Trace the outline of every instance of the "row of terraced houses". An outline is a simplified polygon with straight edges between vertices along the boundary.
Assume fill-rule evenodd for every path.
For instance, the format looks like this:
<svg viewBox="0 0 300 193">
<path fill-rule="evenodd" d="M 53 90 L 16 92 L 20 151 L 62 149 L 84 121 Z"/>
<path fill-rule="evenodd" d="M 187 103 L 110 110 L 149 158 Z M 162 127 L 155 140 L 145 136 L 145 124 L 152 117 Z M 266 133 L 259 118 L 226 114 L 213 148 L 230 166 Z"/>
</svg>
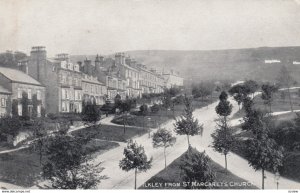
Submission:
<svg viewBox="0 0 300 193">
<path fill-rule="evenodd" d="M 86 58 L 82 61 L 78 61 L 72 63 L 68 54 L 59 54 L 54 58 L 48 58 L 45 47 L 41 46 L 33 47 L 28 58 L 19 61 L 18 65 L 19 69 L 4 68 L 0 66 L 0 97 L 1 101 L 0 108 L 0 116 L 8 114 L 16 113 L 21 116 L 25 112 L 31 115 L 35 112 L 36 116 L 41 116 L 42 108 L 47 113 L 82 112 L 82 102 L 91 102 L 98 105 L 102 105 L 108 100 L 112 100 L 118 95 L 121 99 L 141 97 L 145 93 L 161 93 L 165 88 L 169 88 L 175 86 L 183 86 L 183 78 L 173 71 L 169 73 L 160 73 L 153 69 L 149 69 L 123 53 L 116 53 L 114 58 L 109 57 L 105 58 L 102 56 L 97 55 L 93 61 Z M 28 102 L 27 109 L 22 108 L 22 102 L 25 93 Z"/>
</svg>

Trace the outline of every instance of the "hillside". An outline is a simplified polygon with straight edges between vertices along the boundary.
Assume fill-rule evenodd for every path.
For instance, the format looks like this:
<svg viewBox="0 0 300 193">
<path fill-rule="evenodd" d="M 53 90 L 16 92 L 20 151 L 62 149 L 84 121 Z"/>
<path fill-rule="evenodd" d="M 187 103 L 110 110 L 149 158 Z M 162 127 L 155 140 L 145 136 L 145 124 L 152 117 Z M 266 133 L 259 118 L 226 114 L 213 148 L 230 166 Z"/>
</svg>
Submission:
<svg viewBox="0 0 300 193">
<path fill-rule="evenodd" d="M 136 59 L 140 63 L 142 63 L 148 66 L 163 70 L 173 69 L 180 72 L 185 79 L 192 79 L 196 81 L 208 79 L 230 79 L 235 80 L 252 79 L 264 81 L 273 80 L 275 79 L 282 64 L 286 64 L 291 71 L 299 83 L 300 81 L 300 65 L 293 65 L 292 61 L 300 61 L 300 47 L 277 47 L 273 48 L 269 47 L 263 47 L 259 48 L 238 49 L 224 50 L 200 51 L 187 51 L 147 50 L 127 51 L 125 53 Z M 280 60 L 281 63 L 264 64 L 264 60 Z M 71 56 L 72 61 L 83 60 L 85 56 Z M 92 60 L 96 57 L 94 56 L 86 56 Z"/>
</svg>

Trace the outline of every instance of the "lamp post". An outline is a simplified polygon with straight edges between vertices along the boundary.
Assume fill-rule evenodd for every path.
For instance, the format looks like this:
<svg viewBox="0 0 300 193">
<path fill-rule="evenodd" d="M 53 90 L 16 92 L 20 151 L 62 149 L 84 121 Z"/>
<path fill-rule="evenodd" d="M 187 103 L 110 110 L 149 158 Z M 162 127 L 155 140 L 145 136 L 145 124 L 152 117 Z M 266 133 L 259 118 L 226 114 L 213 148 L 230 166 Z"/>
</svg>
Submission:
<svg viewBox="0 0 300 193">
<path fill-rule="evenodd" d="M 275 173 L 274 179 L 275 177 L 276 186 L 278 191 L 279 183 L 280 175 L 278 171 Z"/>
<path fill-rule="evenodd" d="M 127 113 L 123 112 L 123 131 L 125 135 L 126 130 L 125 119 L 126 114 Z"/>
<path fill-rule="evenodd" d="M 149 136 L 148 136 L 150 139 L 150 123 L 151 119 L 152 118 L 148 117 L 148 121 L 149 127 L 148 129 L 149 133 L 148 131 Z"/>
</svg>

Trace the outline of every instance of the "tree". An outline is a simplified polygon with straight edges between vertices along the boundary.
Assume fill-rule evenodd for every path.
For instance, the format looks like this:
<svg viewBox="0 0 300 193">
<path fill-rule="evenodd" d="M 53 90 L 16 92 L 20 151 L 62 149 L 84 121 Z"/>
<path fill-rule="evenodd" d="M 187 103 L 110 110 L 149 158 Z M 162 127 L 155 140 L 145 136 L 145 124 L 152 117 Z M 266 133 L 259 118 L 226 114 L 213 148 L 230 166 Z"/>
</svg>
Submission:
<svg viewBox="0 0 300 193">
<path fill-rule="evenodd" d="M 18 111 L 18 100 L 17 99 L 13 99 L 12 102 L 12 117 L 18 117 L 19 116 Z"/>
<path fill-rule="evenodd" d="M 249 98 L 251 97 L 246 97 L 243 101 L 243 106 L 244 110 L 246 113 L 246 114 L 251 112 L 253 108 L 253 103 L 254 105 L 253 99 Z"/>
<path fill-rule="evenodd" d="M 30 117 L 28 110 L 29 101 L 28 98 L 28 94 L 26 92 L 22 92 L 22 97 L 21 101 L 22 109 L 22 117 L 26 120 L 28 120 Z"/>
<path fill-rule="evenodd" d="M 121 102 L 118 108 L 120 108 L 121 112 L 129 112 L 131 109 L 136 107 L 136 101 L 133 99 L 131 99 L 127 98 L 126 100 L 122 101 Z"/>
<path fill-rule="evenodd" d="M 291 75 L 286 66 L 282 66 L 278 75 L 277 79 L 279 84 L 286 87 L 288 92 L 289 99 L 291 111 L 293 112 L 294 110 L 293 111 L 293 106 L 291 98 L 290 88 L 295 81 L 293 77 Z"/>
<path fill-rule="evenodd" d="M 5 117 L 1 117 L 0 122 L 0 138 L 7 141 L 9 144 L 13 145 L 13 140 L 18 134 L 20 130 L 22 130 L 23 125 L 22 124 L 22 123 L 18 117 L 14 117 L 6 116 Z"/>
<path fill-rule="evenodd" d="M 119 162 L 119 166 L 122 170 L 127 171 L 134 170 L 135 172 L 135 183 L 134 187 L 136 190 L 137 178 L 137 172 L 141 172 L 141 171 L 145 172 L 149 169 L 151 168 L 152 158 L 148 159 L 143 146 L 139 145 L 131 140 L 128 143 L 126 148 L 124 148 L 124 153 L 123 153 L 125 157 Z"/>
<path fill-rule="evenodd" d="M 228 96 L 226 92 L 224 90 L 220 95 L 219 99 L 221 99 L 219 103 L 216 107 L 216 113 L 221 117 L 220 119 L 216 121 L 217 125 L 217 128 L 215 132 L 211 135 L 213 139 L 213 146 L 214 150 L 225 155 L 225 168 L 227 171 L 227 155 L 232 148 L 235 140 L 234 139 L 233 134 L 230 128 L 227 123 L 227 117 L 231 114 L 232 110 L 232 106 L 229 101 L 227 101 Z"/>
<path fill-rule="evenodd" d="M 215 109 L 217 114 L 220 116 L 221 116 L 225 119 L 225 123 L 227 122 L 226 120 L 229 115 L 231 114 L 232 110 L 232 104 L 229 104 L 231 103 L 227 100 L 228 98 L 228 96 L 226 92 L 224 91 L 220 94 L 219 98 L 220 102 L 218 104 Z"/>
<path fill-rule="evenodd" d="M 192 88 L 192 94 L 194 97 L 195 98 L 201 97 L 202 102 L 204 102 L 204 98 L 210 95 L 212 95 L 213 92 L 215 88 L 215 86 L 213 82 L 202 82 L 198 85 L 193 85 Z"/>
<path fill-rule="evenodd" d="M 211 160 L 204 152 L 198 152 L 196 149 L 192 148 L 191 149 L 187 154 L 186 152 L 183 159 L 183 163 L 180 167 L 184 174 L 183 179 L 187 182 L 189 182 L 187 188 L 191 188 L 200 187 L 191 185 L 194 183 L 209 182 L 214 182 L 215 178 L 216 178 L 215 173 L 214 173 L 210 164 Z M 203 189 L 207 188 L 206 186 L 202 186 Z"/>
<path fill-rule="evenodd" d="M 239 106 L 239 110 L 240 110 L 240 106 L 243 101 L 247 96 L 248 98 L 248 94 L 250 94 L 250 90 L 248 88 L 241 84 L 238 84 L 234 86 L 229 89 L 229 91 L 228 91 L 231 96 L 233 96 L 233 97 L 237 102 Z"/>
<path fill-rule="evenodd" d="M 181 90 L 180 89 L 180 88 L 175 86 L 168 89 L 167 87 L 164 92 L 164 93 L 171 96 L 172 97 L 174 97 L 179 94 Z"/>
<path fill-rule="evenodd" d="M 165 167 L 166 169 L 166 148 L 174 145 L 176 141 L 176 138 L 171 135 L 173 134 L 169 131 L 163 128 L 161 129 L 160 129 L 156 132 L 153 135 L 153 142 L 152 140 L 153 146 L 154 148 L 163 147 L 164 149 Z"/>
<path fill-rule="evenodd" d="M 147 116 L 148 114 L 148 106 L 145 104 L 144 104 L 140 106 L 140 114 L 143 116 Z"/>
<path fill-rule="evenodd" d="M 121 102 L 121 96 L 118 94 L 117 94 L 114 99 L 114 102 L 117 107 L 119 104 L 121 104 L 122 100 Z"/>
<path fill-rule="evenodd" d="M 253 80 L 248 80 L 246 81 L 245 81 L 244 85 L 246 89 L 247 90 L 248 90 L 251 95 L 252 93 L 252 98 L 254 98 L 254 93 L 258 90 L 259 86 L 257 82 Z"/>
<path fill-rule="evenodd" d="M 37 152 L 39 155 L 40 166 L 41 164 L 42 166 L 42 160 L 43 156 L 45 153 L 47 141 L 48 140 L 46 136 L 47 136 L 47 130 L 45 126 L 45 120 L 41 120 L 35 119 L 33 125 L 33 136 L 35 140 L 34 141 L 33 146 L 33 150 Z"/>
<path fill-rule="evenodd" d="M 262 169 L 262 189 L 264 189 L 265 170 L 269 169 L 270 170 L 276 172 L 281 165 L 282 167 L 283 153 L 283 147 L 279 146 L 275 141 L 275 140 L 270 137 L 270 131 L 273 123 L 272 118 L 261 111 L 256 109 L 251 111 L 250 113 L 247 113 L 244 119 L 243 129 L 251 131 L 253 137 L 248 140 L 246 155 L 249 165 L 253 167 L 256 170 Z"/>
<path fill-rule="evenodd" d="M 178 119 L 174 125 L 174 131 L 179 135 L 185 135 L 187 136 L 188 146 L 189 149 L 190 145 L 189 136 L 200 135 L 198 134 L 202 135 L 203 131 L 203 125 L 199 125 L 197 118 L 196 120 L 195 120 L 192 113 L 193 113 L 193 107 L 192 109 L 191 99 L 189 98 L 185 95 L 185 113 Z"/>
<path fill-rule="evenodd" d="M 268 83 L 264 84 L 263 84 L 261 88 L 262 89 L 262 93 L 261 97 L 264 101 L 265 106 L 266 105 L 269 105 L 269 111 L 271 114 L 272 110 L 272 105 L 274 93 L 278 91 L 278 87 L 276 85 L 272 85 Z"/>
<path fill-rule="evenodd" d="M 42 169 L 42 176 L 47 179 L 51 181 L 53 188 L 58 189 L 90 189 L 95 187 L 101 180 L 107 177 L 98 175 L 102 172 L 103 168 L 98 165 L 94 165 L 89 163 L 90 157 L 87 153 L 85 148 L 88 140 L 81 138 L 75 138 L 72 136 L 57 134 L 49 140 L 46 151 L 47 160 Z"/>
<path fill-rule="evenodd" d="M 162 105 L 165 109 L 167 114 L 168 109 L 172 106 L 172 102 L 170 94 L 166 93 L 165 92 L 162 98 Z"/>
<path fill-rule="evenodd" d="M 101 117 L 101 113 L 96 104 L 90 103 L 92 102 L 88 102 L 86 103 L 82 103 L 84 104 L 82 110 L 81 114 L 82 120 L 85 124 L 90 125 L 94 125 L 99 121 Z"/>
<path fill-rule="evenodd" d="M 224 119 L 220 119 L 217 121 L 217 128 L 212 135 L 211 135 L 213 139 L 212 146 L 214 149 L 216 151 L 224 155 L 225 159 L 225 168 L 227 171 L 227 156 L 230 151 L 234 146 L 235 142 L 235 138 L 231 129 L 228 125 L 224 123 Z"/>
<path fill-rule="evenodd" d="M 41 105 L 41 100 L 39 100 L 38 101 L 37 96 L 35 93 L 32 97 L 32 106 L 33 104 L 32 113 L 32 117 L 36 118 L 38 116 L 37 111 L 38 105 Z"/>
<path fill-rule="evenodd" d="M 286 95 L 284 91 L 281 91 L 280 94 L 281 99 L 284 101 L 285 101 Z"/>
<path fill-rule="evenodd" d="M 148 114 L 148 106 L 145 104 L 144 104 L 140 106 L 140 113 L 143 117 L 143 129 L 145 126 L 144 127 L 145 119 L 145 118 Z"/>
<path fill-rule="evenodd" d="M 160 105 L 159 105 L 155 103 L 155 105 L 154 103 L 151 107 L 151 112 L 155 114 L 159 112 L 160 108 Z"/>
<path fill-rule="evenodd" d="M 17 69 L 18 67 L 18 61 L 25 59 L 26 59 L 27 55 L 24 53 L 18 51 L 14 52 L 8 51 L 4 53 L 0 53 L 0 66 L 5 67 L 13 68 Z"/>
</svg>

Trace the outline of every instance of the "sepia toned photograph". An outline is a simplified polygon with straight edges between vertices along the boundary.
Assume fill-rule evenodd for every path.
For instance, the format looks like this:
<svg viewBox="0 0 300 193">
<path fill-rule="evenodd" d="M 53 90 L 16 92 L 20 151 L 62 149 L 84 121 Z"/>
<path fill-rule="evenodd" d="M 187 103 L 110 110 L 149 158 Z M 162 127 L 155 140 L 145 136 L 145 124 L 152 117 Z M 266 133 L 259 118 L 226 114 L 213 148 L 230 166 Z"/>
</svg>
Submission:
<svg viewBox="0 0 300 193">
<path fill-rule="evenodd" d="M 300 189 L 300 0 L 0 0 L 0 191 L 4 193 L 68 190 L 76 191 L 87 190 L 134 190 L 146 192 L 156 190 L 211 190 L 220 191 L 237 190 L 242 191 L 249 190 L 282 191 L 288 193 L 298 193 Z"/>
</svg>

